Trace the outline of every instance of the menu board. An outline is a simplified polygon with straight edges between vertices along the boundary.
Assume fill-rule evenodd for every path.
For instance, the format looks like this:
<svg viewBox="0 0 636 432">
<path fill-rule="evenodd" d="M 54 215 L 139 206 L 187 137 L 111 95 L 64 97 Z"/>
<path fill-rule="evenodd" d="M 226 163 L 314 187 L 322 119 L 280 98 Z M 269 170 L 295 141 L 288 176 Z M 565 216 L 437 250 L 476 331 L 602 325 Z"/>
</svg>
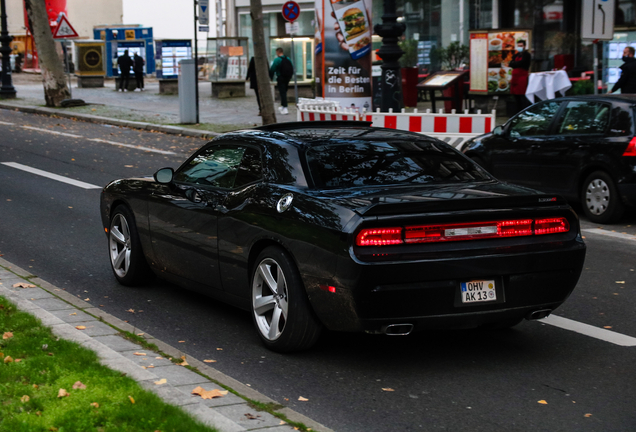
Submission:
<svg viewBox="0 0 636 432">
<path fill-rule="evenodd" d="M 488 51 L 489 41 L 487 32 L 481 33 L 471 33 L 470 36 L 470 91 L 479 92 L 488 92 L 488 68 L 487 64 L 488 58 Z"/>
<path fill-rule="evenodd" d="M 440 71 L 435 73 L 430 76 L 425 80 L 417 85 L 417 89 L 442 89 L 448 86 L 455 80 L 464 75 L 464 71 Z"/>
<path fill-rule="evenodd" d="M 510 31 L 493 30 L 488 32 L 472 32 L 470 42 L 471 86 L 471 92 L 480 93 L 486 92 L 490 95 L 510 94 L 510 82 L 512 75 L 512 70 L 509 66 L 516 52 L 516 44 L 521 41 L 526 41 L 526 49 L 530 49 L 531 34 L 530 30 Z"/>
</svg>

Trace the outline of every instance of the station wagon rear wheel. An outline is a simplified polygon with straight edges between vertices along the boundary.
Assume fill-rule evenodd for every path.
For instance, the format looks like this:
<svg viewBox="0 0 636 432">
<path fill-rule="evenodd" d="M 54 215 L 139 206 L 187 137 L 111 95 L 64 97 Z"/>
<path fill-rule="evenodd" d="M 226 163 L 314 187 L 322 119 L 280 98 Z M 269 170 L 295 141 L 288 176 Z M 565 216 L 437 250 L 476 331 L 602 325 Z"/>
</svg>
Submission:
<svg viewBox="0 0 636 432">
<path fill-rule="evenodd" d="M 589 175 L 584 182 L 581 194 L 581 200 L 583 207 L 585 213 L 591 222 L 600 223 L 609 223 L 617 221 L 623 215 L 624 207 L 613 179 L 606 173 L 602 171 L 596 171 Z"/>
<path fill-rule="evenodd" d="M 143 254 L 136 225 L 131 211 L 125 205 L 119 205 L 113 212 L 108 234 L 109 254 L 111 267 L 116 278 L 122 285 L 131 286 L 140 285 L 148 281 L 148 277 L 152 277 L 152 273 Z"/>
<path fill-rule="evenodd" d="M 256 260 L 256 264 L 252 271 L 252 315 L 258 333 L 265 346 L 273 351 L 284 352 L 296 351 L 310 348 L 318 339 L 322 326 L 315 315 L 310 305 L 299 273 L 294 263 L 285 251 L 277 247 L 268 247 L 261 252 Z"/>
</svg>

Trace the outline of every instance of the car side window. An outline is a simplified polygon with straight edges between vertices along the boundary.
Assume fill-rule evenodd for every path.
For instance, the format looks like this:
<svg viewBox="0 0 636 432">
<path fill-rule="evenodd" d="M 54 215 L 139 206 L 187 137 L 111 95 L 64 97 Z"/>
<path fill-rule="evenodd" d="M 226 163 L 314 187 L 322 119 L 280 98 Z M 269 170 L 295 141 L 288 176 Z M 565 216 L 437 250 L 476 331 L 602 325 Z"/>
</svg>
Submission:
<svg viewBox="0 0 636 432">
<path fill-rule="evenodd" d="M 262 159 L 261 154 L 256 148 L 247 147 L 244 154 L 235 179 L 234 187 L 241 187 L 248 184 L 262 179 Z"/>
<path fill-rule="evenodd" d="M 536 105 L 529 108 L 510 121 L 509 132 L 511 137 L 516 138 L 530 136 L 534 136 L 547 135 L 550 126 L 560 106 L 560 102 L 552 101 L 547 101 Z"/>
<path fill-rule="evenodd" d="M 567 104 L 557 124 L 557 133 L 561 135 L 600 134 L 604 134 L 609 123 L 610 115 L 610 107 L 608 104 L 588 101 L 569 101 Z"/>
<path fill-rule="evenodd" d="M 190 183 L 199 185 L 223 188 L 230 188 L 234 187 L 234 182 L 246 148 L 238 146 L 212 146 L 202 150 L 175 174 L 174 181 L 179 182 Z"/>
</svg>

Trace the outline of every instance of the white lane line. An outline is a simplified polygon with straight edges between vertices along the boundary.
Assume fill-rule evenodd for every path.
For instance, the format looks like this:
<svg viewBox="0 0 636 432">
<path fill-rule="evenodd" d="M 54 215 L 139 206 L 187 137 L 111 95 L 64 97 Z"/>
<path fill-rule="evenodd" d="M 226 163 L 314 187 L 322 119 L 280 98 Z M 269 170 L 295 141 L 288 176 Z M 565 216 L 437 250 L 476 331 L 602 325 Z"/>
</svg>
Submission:
<svg viewBox="0 0 636 432">
<path fill-rule="evenodd" d="M 614 344 L 621 346 L 629 347 L 636 346 L 636 338 L 628 336 L 608 330 L 596 327 L 558 316 L 551 315 L 546 318 L 537 321 L 578 333 Z"/>
<path fill-rule="evenodd" d="M 0 121 L 0 124 L 3 125 L 15 125 L 14 123 L 6 122 L 4 122 Z"/>
<path fill-rule="evenodd" d="M 84 138 L 83 136 L 79 135 L 72 134 L 55 131 L 46 129 L 33 127 L 29 126 L 20 126 L 25 129 L 34 130 L 42 132 L 47 133 L 63 136 L 71 137 L 76 138 Z"/>
<path fill-rule="evenodd" d="M 91 141 L 109 144 L 117 146 L 129 148 L 151 152 L 168 155 L 176 155 L 176 153 L 171 151 L 166 151 L 147 147 L 131 145 L 102 139 L 96 138 L 87 140 Z"/>
<path fill-rule="evenodd" d="M 629 240 L 636 240 L 636 236 L 628 234 L 619 233 L 605 230 L 596 228 L 591 229 L 584 229 L 580 230 L 584 233 L 595 234 L 611 237 Z"/>
<path fill-rule="evenodd" d="M 2 162 L 3 165 L 18 169 L 27 172 L 48 178 L 75 186 L 85 189 L 102 189 L 102 187 L 83 182 L 66 177 L 44 171 L 24 165 L 18 163 L 10 162 Z"/>
</svg>

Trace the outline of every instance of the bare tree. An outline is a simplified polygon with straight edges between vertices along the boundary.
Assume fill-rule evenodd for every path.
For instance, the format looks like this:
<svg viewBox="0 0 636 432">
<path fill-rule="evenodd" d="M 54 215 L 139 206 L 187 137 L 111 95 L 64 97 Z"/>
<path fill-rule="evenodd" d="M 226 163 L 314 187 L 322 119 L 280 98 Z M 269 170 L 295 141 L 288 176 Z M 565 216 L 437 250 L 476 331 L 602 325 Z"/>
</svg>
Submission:
<svg viewBox="0 0 636 432">
<path fill-rule="evenodd" d="M 250 7 L 252 22 L 252 32 L 256 72 L 258 86 L 258 90 L 261 103 L 261 112 L 263 125 L 271 124 L 277 122 L 274 107 L 274 102 L 270 84 L 269 73 L 269 67 L 267 59 L 263 22 L 262 0 L 250 0 Z"/>
<path fill-rule="evenodd" d="M 54 39 L 50 28 L 45 4 L 45 0 L 24 0 L 30 27 L 34 37 L 35 43 L 38 53 L 40 69 L 42 70 L 42 74 L 45 96 L 46 106 L 53 107 L 57 107 L 61 106 L 61 101 L 71 97 L 70 93 L 66 85 L 63 63 L 57 52 Z"/>
</svg>

